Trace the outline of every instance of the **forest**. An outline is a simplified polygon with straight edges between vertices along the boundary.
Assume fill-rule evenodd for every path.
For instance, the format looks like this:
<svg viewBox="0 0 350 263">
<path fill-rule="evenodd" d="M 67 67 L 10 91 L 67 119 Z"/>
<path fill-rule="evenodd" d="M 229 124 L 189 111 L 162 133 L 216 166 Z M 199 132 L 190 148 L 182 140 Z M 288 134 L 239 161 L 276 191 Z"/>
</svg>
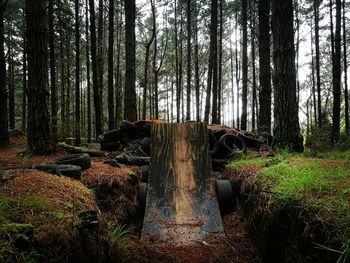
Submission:
<svg viewBox="0 0 350 263">
<path fill-rule="evenodd" d="M 7 129 L 20 128 L 35 145 L 28 144 L 31 150 L 42 151 L 38 145 L 49 148 L 51 144 L 67 137 L 76 137 L 76 144 L 96 140 L 103 132 L 117 127 L 123 118 L 133 122 L 137 119 L 157 119 L 169 122 L 180 122 L 192 120 L 231 126 L 244 130 L 274 132 L 276 144 L 301 150 L 300 136 L 306 138 L 319 130 L 327 130 L 333 143 L 338 141 L 340 134 L 349 132 L 349 115 L 347 79 L 347 5 L 345 1 L 295 1 L 289 4 L 285 4 L 270 15 L 270 1 L 213 1 L 210 5 L 204 1 L 134 1 L 112 1 L 56 1 L 40 2 L 35 10 L 26 10 L 25 1 L 3 1 L 1 8 L 2 31 L 1 76 L 1 144 L 8 142 Z M 291 21 L 279 22 L 280 14 Z M 290 116 L 289 123 L 284 122 L 286 116 Z M 42 138 L 38 143 L 34 137 Z"/>
<path fill-rule="evenodd" d="M 316 262 L 350 262 L 350 186 L 349 182 L 350 134 L 348 79 L 349 1 L 342 0 L 27 0 L 0 0 L 0 262 Z"/>
</svg>

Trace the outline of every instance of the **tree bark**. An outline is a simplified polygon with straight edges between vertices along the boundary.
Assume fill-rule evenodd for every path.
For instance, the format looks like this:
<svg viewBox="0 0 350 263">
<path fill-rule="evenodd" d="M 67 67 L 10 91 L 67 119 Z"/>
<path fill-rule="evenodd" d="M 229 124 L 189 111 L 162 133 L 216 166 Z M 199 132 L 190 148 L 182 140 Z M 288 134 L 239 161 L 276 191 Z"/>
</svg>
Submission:
<svg viewBox="0 0 350 263">
<path fill-rule="evenodd" d="M 125 39 L 126 55 L 125 59 L 126 63 L 125 80 L 124 110 L 125 118 L 129 121 L 136 121 L 137 119 L 136 97 L 135 82 L 136 73 L 135 70 L 135 54 L 136 50 L 135 31 L 135 21 L 136 11 L 135 0 L 126 0 L 124 5 L 125 9 Z"/>
<path fill-rule="evenodd" d="M 152 29 L 152 33 L 151 37 L 147 43 L 146 45 L 145 56 L 144 75 L 144 80 L 143 99 L 143 104 L 142 109 L 143 107 L 142 115 L 142 119 L 146 120 L 147 110 L 147 105 L 148 85 L 148 73 L 149 61 L 150 49 L 153 42 L 155 36 L 154 33 L 155 32 L 153 28 Z M 152 15 L 153 19 L 153 26 L 154 28 L 155 12 L 155 8 L 152 0 L 150 0 L 151 4 Z"/>
<path fill-rule="evenodd" d="M 296 95 L 296 84 L 295 61 L 294 39 L 293 20 L 293 0 L 287 0 L 283 1 L 277 0 L 272 0 L 272 19 L 273 47 L 274 75 L 273 79 L 274 83 L 274 116 L 275 120 L 274 127 L 274 146 L 280 148 L 289 148 L 294 151 L 301 152 L 303 151 L 303 140 L 300 131 L 298 115 L 298 105 Z"/>
<path fill-rule="evenodd" d="M 255 8 L 254 3 L 250 2 L 250 14 L 251 18 L 250 21 L 251 41 L 251 46 L 252 66 L 252 130 L 256 132 L 256 116 L 257 102 L 256 95 L 257 97 L 256 86 L 256 69 L 255 60 L 256 56 L 255 51 Z"/>
<path fill-rule="evenodd" d="M 91 143 L 91 95 L 91 91 L 90 72 L 90 55 L 89 51 L 90 47 L 89 42 L 89 26 L 88 11 L 89 13 L 88 6 L 88 0 L 86 0 L 85 5 L 86 3 L 86 10 L 85 17 L 86 29 L 85 27 L 86 35 L 86 56 L 87 82 L 87 143 Z"/>
<path fill-rule="evenodd" d="M 243 32 L 242 55 L 242 104 L 241 125 L 241 129 L 246 131 L 247 127 L 247 110 L 248 82 L 248 65 L 247 44 L 248 39 L 247 28 L 247 0 L 242 0 L 242 28 Z"/>
<path fill-rule="evenodd" d="M 8 116 L 7 101 L 6 78 L 6 66 L 4 50 L 4 15 L 6 7 L 8 0 L 0 0 L 0 146 L 5 146 L 9 143 L 8 130 Z"/>
<path fill-rule="evenodd" d="M 81 118 L 80 105 L 80 55 L 80 33 L 79 4 L 79 0 L 75 0 L 75 40 L 76 48 L 75 79 L 75 144 L 76 146 L 80 145 L 81 141 L 80 134 L 80 127 L 81 123 L 80 122 Z"/>
<path fill-rule="evenodd" d="M 26 14 L 27 32 L 28 72 L 28 110 L 30 113 L 28 117 L 28 150 L 35 154 L 45 154 L 51 149 L 50 144 L 51 136 L 49 124 L 50 122 L 48 105 L 49 98 L 48 73 L 47 34 L 47 15 L 46 11 L 47 7 L 47 1 L 37 0 L 26 0 Z"/>
<path fill-rule="evenodd" d="M 191 118 L 191 79 L 192 75 L 191 66 L 191 40 L 192 36 L 191 27 L 191 18 L 192 14 L 191 9 L 191 0 L 187 0 L 187 84 L 186 109 L 186 119 L 188 122 Z"/>
<path fill-rule="evenodd" d="M 200 86 L 199 67 L 199 51 L 198 32 L 198 14 L 199 16 L 198 8 L 198 4 L 196 0 L 195 3 L 195 49 L 195 82 L 196 102 L 196 119 L 198 123 L 200 120 Z"/>
<path fill-rule="evenodd" d="M 209 64 L 208 68 L 207 95 L 206 99 L 205 114 L 204 119 L 206 123 L 209 123 L 209 119 L 211 95 L 213 90 L 213 98 L 212 117 L 212 123 L 215 123 L 217 121 L 215 112 L 217 112 L 217 97 L 214 98 L 214 94 L 218 90 L 214 90 L 217 86 L 216 84 L 214 88 L 214 82 L 218 80 L 216 77 L 214 81 L 214 69 L 217 65 L 214 63 L 216 62 L 215 58 L 217 55 L 216 51 L 217 47 L 217 0 L 211 0 L 211 14 L 210 37 Z"/>
<path fill-rule="evenodd" d="M 231 86 L 232 92 L 231 90 L 232 96 L 232 127 L 235 127 L 235 105 L 234 88 L 234 62 L 232 42 L 232 37 L 230 37 L 230 64 L 231 82 Z"/>
<path fill-rule="evenodd" d="M 24 34 L 23 41 L 23 69 L 22 67 L 23 72 L 22 77 L 23 75 L 23 79 L 22 101 L 22 130 L 25 134 L 26 133 L 26 129 L 27 111 L 27 63 L 26 44 L 26 38 Z M 25 32 L 25 22 L 24 25 L 24 31 L 22 32 Z"/>
<path fill-rule="evenodd" d="M 334 29 L 333 20 L 333 2 L 334 1 L 330 0 L 329 5 L 330 9 L 329 7 L 330 17 L 330 23 L 331 39 L 331 55 L 332 67 L 333 69 L 334 59 L 334 54 L 335 50 L 334 43 L 334 32 L 333 27 Z"/>
<path fill-rule="evenodd" d="M 235 51 L 236 77 L 237 94 L 236 97 L 236 109 L 237 119 L 236 123 L 238 130 L 240 127 L 240 94 L 240 90 L 239 86 L 240 82 L 240 64 L 238 56 L 238 23 L 238 10 L 235 15 L 236 25 L 235 33 L 236 39 Z"/>
<path fill-rule="evenodd" d="M 9 108 L 9 128 L 11 129 L 15 129 L 15 95 L 14 76 L 13 78 L 14 73 L 13 50 L 12 44 L 13 40 L 12 35 L 12 25 L 13 24 L 9 23 L 9 30 L 8 51 L 8 55 L 7 53 L 8 61 L 8 77 L 7 75 L 8 81 L 8 88 Z"/>
<path fill-rule="evenodd" d="M 98 136 L 102 134 L 102 106 L 100 96 L 99 86 L 98 82 L 97 59 L 96 37 L 95 16 L 95 9 L 94 0 L 89 0 L 90 14 L 90 25 L 91 41 L 90 46 L 91 44 L 91 59 L 92 63 L 93 85 L 93 91 L 95 114 L 95 123 L 96 135 L 96 139 L 98 139 Z"/>
<path fill-rule="evenodd" d="M 180 92 L 179 73 L 179 66 L 178 47 L 178 37 L 177 32 L 178 28 L 177 24 L 177 9 L 178 11 L 177 5 L 177 1 L 175 0 L 174 5 L 174 25 L 175 31 L 174 38 L 175 46 L 175 65 L 176 85 L 176 120 L 178 124 L 180 121 Z"/>
<path fill-rule="evenodd" d="M 259 132 L 266 132 L 271 133 L 271 94 L 272 92 L 271 87 L 270 52 L 270 0 L 260 0 L 258 4 L 259 30 L 259 65 L 260 91 L 259 102 L 260 106 L 259 111 L 259 115 L 258 128 Z"/>
<path fill-rule="evenodd" d="M 213 30 L 214 36 L 213 51 L 212 56 L 213 54 L 213 70 L 212 75 L 213 73 L 212 82 L 213 80 L 212 87 L 212 91 L 213 95 L 212 100 L 212 123 L 214 124 L 218 124 L 218 42 L 217 32 L 218 24 L 218 9 L 218 5 L 217 0 L 215 0 L 214 17 Z"/>
<path fill-rule="evenodd" d="M 219 26 L 219 52 L 218 56 L 219 60 L 218 65 L 218 97 L 217 116 L 217 123 L 221 125 L 221 117 L 222 97 L 222 89 L 223 91 L 222 82 L 222 69 L 223 49 L 223 5 L 224 1 L 220 0 L 220 4 L 219 15 L 220 19 Z"/>
<path fill-rule="evenodd" d="M 103 19 L 104 7 L 104 2 L 103 0 L 99 0 L 98 12 L 97 33 L 97 66 L 98 64 L 97 73 L 98 85 L 100 96 L 100 104 L 102 105 L 101 109 L 102 129 L 103 130 L 104 111 L 103 110 L 103 100 L 104 78 L 104 55 L 103 57 L 104 47 L 103 35 L 104 27 L 103 29 L 104 23 Z"/>
<path fill-rule="evenodd" d="M 66 81 L 65 74 L 64 50 L 64 46 L 63 44 L 64 40 L 62 24 L 61 17 L 64 14 L 60 13 L 62 14 L 59 16 L 59 22 L 60 28 L 59 28 L 60 48 L 60 63 L 61 67 L 60 71 L 61 85 L 61 127 L 60 136 L 65 139 L 66 133 L 66 125 L 67 127 L 66 118 L 66 102 L 65 85 Z"/>
<path fill-rule="evenodd" d="M 317 125 L 317 108 L 316 97 L 316 93 L 315 82 L 316 84 L 315 78 L 315 74 L 314 57 L 313 41 L 312 26 L 311 24 L 311 65 L 312 83 L 312 91 L 311 89 L 312 94 L 313 102 L 314 118 L 315 126 Z M 311 23 L 312 25 L 312 22 Z"/>
<path fill-rule="evenodd" d="M 153 113 L 152 115 L 154 119 L 158 119 L 158 101 L 156 97 L 157 97 L 158 93 L 158 84 L 157 65 L 156 66 L 157 58 L 157 53 L 158 49 L 157 42 L 157 38 L 156 31 L 157 33 L 156 25 L 157 27 L 156 18 L 156 14 L 154 13 L 152 17 L 153 19 L 153 29 L 154 41 L 153 60 L 152 66 L 153 68 L 153 75 L 154 79 L 153 83 L 154 91 L 153 89 L 154 95 L 154 97 L 150 96 L 151 98 L 151 102 L 153 99 L 153 108 L 152 106 Z M 153 5 L 155 9 L 156 0 L 153 4 Z"/>
<path fill-rule="evenodd" d="M 334 56 L 333 87 L 333 121 L 332 138 L 334 144 L 339 140 L 340 130 L 340 120 L 341 98 L 341 9 L 342 3 L 341 5 L 341 0 L 336 0 L 336 18 L 335 39 L 334 45 L 335 49 Z"/>
<path fill-rule="evenodd" d="M 184 120 L 184 99 L 183 94 L 184 90 L 182 86 L 183 78 L 183 9 L 181 1 L 180 2 L 180 26 L 180 36 L 179 40 L 180 44 L 179 50 L 180 48 L 179 55 L 180 58 L 179 61 L 179 101 L 181 101 L 181 117 L 182 123 Z"/>
<path fill-rule="evenodd" d="M 348 68 L 347 63 L 347 47 L 346 28 L 346 12 L 345 14 L 346 5 L 345 0 L 343 0 L 343 21 L 342 19 L 343 25 L 342 23 L 343 29 L 343 50 L 344 76 L 344 90 L 345 110 L 345 129 L 347 134 L 349 134 L 350 132 L 349 113 L 349 104 L 348 87 L 347 80 L 348 82 L 347 71 Z"/>
<path fill-rule="evenodd" d="M 297 85 L 297 98 L 298 104 L 299 106 L 300 98 L 300 87 L 299 68 L 299 64 L 300 38 L 300 28 L 299 5 L 299 1 L 297 0 L 295 0 L 295 5 L 296 23 L 296 30 L 297 34 L 296 45 L 296 67 Z"/>
<path fill-rule="evenodd" d="M 317 100 L 318 120 L 318 127 L 321 128 L 322 126 L 322 122 L 321 101 L 321 88 L 320 67 L 320 57 L 319 36 L 319 7 L 320 3 L 319 0 L 314 0 L 313 2 L 314 16 L 315 39 L 315 60 L 316 66 L 317 94 Z"/>
<path fill-rule="evenodd" d="M 54 0 L 49 0 L 48 16 L 49 18 L 49 46 L 50 66 L 50 73 L 51 95 L 51 121 L 52 137 L 55 142 L 57 139 L 58 134 L 57 127 L 57 99 L 56 76 L 56 69 L 55 60 L 56 62 L 55 53 L 55 47 L 54 43 L 55 39 L 54 24 Z"/>
<path fill-rule="evenodd" d="M 121 38 L 122 26 L 122 16 L 121 11 L 119 7 L 119 3 L 121 2 L 117 2 L 118 7 L 117 10 L 116 22 L 117 26 L 117 37 L 116 35 L 117 43 L 117 56 L 116 60 L 117 60 L 116 64 L 117 64 L 115 79 L 116 78 L 115 84 L 116 86 L 116 105 L 115 109 L 116 123 L 117 128 L 121 119 L 122 103 L 123 98 L 122 91 L 122 76 L 120 68 L 121 47 L 122 37 Z"/>
<path fill-rule="evenodd" d="M 66 41 L 65 45 L 66 51 L 66 61 L 67 65 L 66 76 L 67 81 L 66 98 L 66 124 L 65 122 L 66 130 L 66 134 L 68 137 L 72 136 L 71 131 L 71 58 L 71 52 L 70 54 L 71 48 L 71 36 L 69 32 L 66 32 Z"/>
<path fill-rule="evenodd" d="M 116 0 L 109 0 L 109 25 L 108 46 L 108 129 L 112 131 L 115 127 L 114 104 L 114 85 L 113 81 L 114 65 L 114 61 L 113 57 L 114 53 L 114 11 L 115 13 L 114 6 L 114 1 Z"/>
</svg>

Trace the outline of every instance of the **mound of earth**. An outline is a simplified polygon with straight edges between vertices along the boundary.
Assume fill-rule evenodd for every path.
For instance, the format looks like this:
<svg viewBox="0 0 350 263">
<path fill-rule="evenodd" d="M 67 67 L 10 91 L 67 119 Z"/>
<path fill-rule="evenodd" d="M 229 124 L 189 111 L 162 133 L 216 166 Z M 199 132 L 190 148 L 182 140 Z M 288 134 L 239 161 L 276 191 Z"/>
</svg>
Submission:
<svg viewBox="0 0 350 263">
<path fill-rule="evenodd" d="M 91 169 L 87 170 L 81 182 L 94 191 L 98 205 L 108 221 L 113 221 L 114 223 L 123 224 L 130 222 L 137 214 L 138 205 L 136 201 L 137 186 L 139 181 L 138 168 L 135 166 L 127 166 L 119 165 L 119 167 L 114 167 L 101 161 L 93 161 L 92 164 Z"/>
<path fill-rule="evenodd" d="M 28 170 L 14 170 L 3 174 L 0 186 L 0 262 L 25 262 L 32 261 L 59 262 L 76 261 L 81 262 L 101 258 L 109 258 L 110 243 L 102 227 L 103 223 L 100 219 L 100 213 L 92 192 L 78 181 L 63 177 L 54 176 L 43 172 Z"/>
</svg>

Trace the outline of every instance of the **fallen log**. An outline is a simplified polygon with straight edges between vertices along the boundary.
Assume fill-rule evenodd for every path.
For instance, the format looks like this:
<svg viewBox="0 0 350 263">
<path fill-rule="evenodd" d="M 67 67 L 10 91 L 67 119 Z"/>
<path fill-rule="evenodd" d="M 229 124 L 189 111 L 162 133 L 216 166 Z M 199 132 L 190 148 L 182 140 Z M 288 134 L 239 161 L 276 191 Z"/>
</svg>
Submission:
<svg viewBox="0 0 350 263">
<path fill-rule="evenodd" d="M 122 153 L 124 154 L 117 155 L 115 158 L 116 161 L 123 164 L 130 165 L 138 165 L 136 166 L 148 165 L 150 162 L 150 157 L 136 156 L 126 155 L 128 154 Z"/>
<path fill-rule="evenodd" d="M 86 153 L 90 155 L 92 157 L 103 157 L 105 156 L 105 152 L 99 150 L 87 148 L 85 147 L 78 147 L 69 145 L 65 143 L 59 143 L 58 146 L 66 150 L 70 153 L 74 154 L 75 153 Z"/>
</svg>

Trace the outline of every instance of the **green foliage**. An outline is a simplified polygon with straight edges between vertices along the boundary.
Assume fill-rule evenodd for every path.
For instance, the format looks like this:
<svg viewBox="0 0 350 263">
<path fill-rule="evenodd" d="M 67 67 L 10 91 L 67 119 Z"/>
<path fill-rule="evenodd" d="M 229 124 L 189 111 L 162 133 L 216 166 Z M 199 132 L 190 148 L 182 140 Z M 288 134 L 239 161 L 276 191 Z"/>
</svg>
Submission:
<svg viewBox="0 0 350 263">
<path fill-rule="evenodd" d="M 345 133 L 341 134 L 338 142 L 335 146 L 336 149 L 343 151 L 349 150 L 350 148 L 350 135 Z"/>
<path fill-rule="evenodd" d="M 125 241 L 125 237 L 130 234 L 129 228 L 128 230 L 126 226 L 127 225 L 116 225 L 110 222 L 108 224 L 108 229 L 111 239 L 115 245 L 117 247 L 120 249 L 124 248 L 126 245 Z"/>
<path fill-rule="evenodd" d="M 316 156 L 314 157 L 325 159 L 335 160 L 343 162 L 346 162 L 350 160 L 350 151 L 346 151 L 332 150 L 332 151 L 321 153 L 316 154 Z"/>
<path fill-rule="evenodd" d="M 331 128 L 327 126 L 326 126 L 321 129 L 317 128 L 316 127 L 312 129 L 309 135 L 307 135 L 305 145 L 309 150 L 311 155 L 315 156 L 319 153 L 327 152 L 328 151 L 332 150 L 331 133 Z"/>
</svg>

